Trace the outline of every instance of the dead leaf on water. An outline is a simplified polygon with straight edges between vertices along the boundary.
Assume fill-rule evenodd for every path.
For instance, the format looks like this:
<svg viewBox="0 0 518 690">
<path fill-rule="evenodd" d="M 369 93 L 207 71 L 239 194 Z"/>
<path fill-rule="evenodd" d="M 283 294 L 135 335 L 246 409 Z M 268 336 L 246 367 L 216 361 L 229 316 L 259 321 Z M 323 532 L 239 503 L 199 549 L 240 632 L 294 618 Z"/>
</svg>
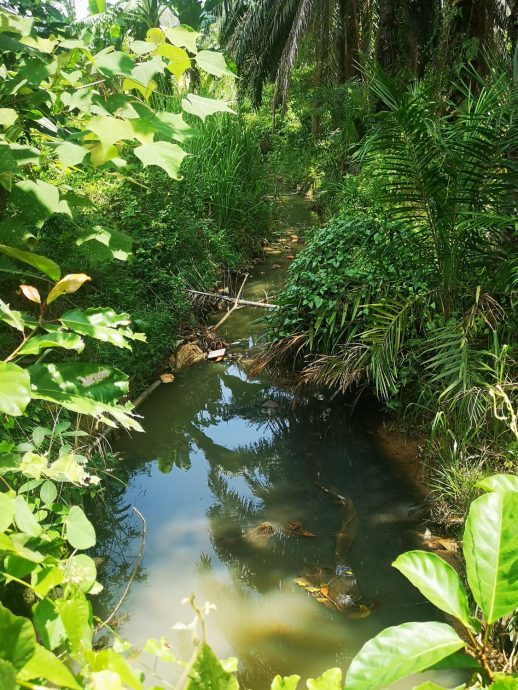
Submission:
<svg viewBox="0 0 518 690">
<path fill-rule="evenodd" d="M 160 375 L 160 380 L 164 383 L 169 383 L 173 382 L 175 378 L 172 374 L 168 373 L 165 373 Z"/>
</svg>

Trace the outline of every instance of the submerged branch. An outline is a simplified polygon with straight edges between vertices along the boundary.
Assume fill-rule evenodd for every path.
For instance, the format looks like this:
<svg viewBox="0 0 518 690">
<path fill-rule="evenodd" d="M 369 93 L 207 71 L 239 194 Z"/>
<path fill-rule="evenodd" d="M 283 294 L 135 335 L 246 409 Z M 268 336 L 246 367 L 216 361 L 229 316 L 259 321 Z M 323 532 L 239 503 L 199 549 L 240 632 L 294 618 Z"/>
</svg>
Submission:
<svg viewBox="0 0 518 690">
<path fill-rule="evenodd" d="M 233 303 L 237 305 L 244 306 L 248 306 L 272 309 L 276 309 L 278 305 L 268 303 L 264 302 L 259 302 L 235 298 L 215 293 L 211 293 L 194 290 L 190 289 L 186 291 L 195 296 L 211 298 L 215 300 L 221 300 Z"/>
</svg>

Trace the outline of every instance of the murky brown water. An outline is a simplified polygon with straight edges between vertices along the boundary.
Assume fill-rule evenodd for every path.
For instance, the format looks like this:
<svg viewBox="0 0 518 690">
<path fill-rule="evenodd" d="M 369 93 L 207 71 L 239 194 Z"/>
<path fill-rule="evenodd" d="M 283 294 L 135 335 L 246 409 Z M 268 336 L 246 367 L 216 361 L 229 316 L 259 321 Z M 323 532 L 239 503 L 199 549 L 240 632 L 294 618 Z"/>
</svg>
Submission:
<svg viewBox="0 0 518 690">
<path fill-rule="evenodd" d="M 341 403 L 313 395 L 293 406 L 292 393 L 272 385 L 267 378 L 249 380 L 237 360 L 200 364 L 180 373 L 172 384 L 161 386 L 141 408 L 146 433 L 121 440 L 116 449 L 123 454 L 128 485 L 110 500 L 115 507 L 114 520 L 102 527 L 98 552 L 109 557 L 104 570 L 106 608 L 116 602 L 132 569 L 139 545 L 139 526 L 129 510 L 134 504 L 147 519 L 147 538 L 142 566 L 124 605 L 120 633 L 135 643 L 150 637 L 168 636 L 176 649 L 188 654 L 185 639 L 170 630 L 173 624 L 193 617 L 181 600 L 194 592 L 199 602 L 207 600 L 218 606 L 207 620 L 209 642 L 219 656 L 238 656 L 242 686 L 256 690 L 268 688 L 275 673 L 315 677 L 331 666 L 346 667 L 361 645 L 384 627 L 406 621 L 433 619 L 439 616 L 390 564 L 399 553 L 415 546 L 412 534 L 414 526 L 407 516 L 417 500 L 409 488 L 395 478 L 386 459 L 380 455 L 359 418 L 350 419 Z M 348 556 L 365 600 L 378 603 L 375 611 L 365 619 L 355 621 L 324 607 L 292 581 L 305 569 L 319 565 L 334 567 L 335 536 L 341 521 L 340 507 L 313 483 L 311 465 L 315 458 L 323 469 L 322 476 L 354 501 L 359 517 L 359 531 Z M 290 251 L 267 253 L 248 282 L 245 293 L 248 299 L 262 299 L 266 293 L 271 302 L 284 279 Z M 224 325 L 223 338 L 238 343 L 230 350 L 243 352 L 260 338 L 264 326 L 257 321 L 260 311 L 249 308 L 235 311 Z M 286 197 L 281 208 L 289 234 L 314 221 L 304 202 L 296 197 Z M 283 530 L 289 521 L 300 521 L 315 537 L 287 536 Z M 263 521 L 275 526 L 274 536 L 258 539 L 249 538 Z M 405 681 L 399 687 L 412 688 L 417 682 Z"/>
</svg>

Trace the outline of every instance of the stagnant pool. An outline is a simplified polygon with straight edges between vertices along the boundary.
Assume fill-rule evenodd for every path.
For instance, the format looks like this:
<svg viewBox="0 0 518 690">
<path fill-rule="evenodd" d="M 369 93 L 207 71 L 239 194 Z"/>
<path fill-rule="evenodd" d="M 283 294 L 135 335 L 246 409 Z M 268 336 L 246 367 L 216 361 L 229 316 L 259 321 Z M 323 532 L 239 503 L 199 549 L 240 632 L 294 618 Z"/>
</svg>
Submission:
<svg viewBox="0 0 518 690">
<path fill-rule="evenodd" d="M 159 387 L 140 409 L 146 433 L 123 438 L 114 447 L 121 455 L 128 484 L 107 499 L 112 519 L 102 525 L 97 553 L 107 558 L 101 572 L 106 589 L 102 599 L 107 611 L 118 600 L 133 569 L 140 545 L 140 524 L 130 508 L 135 505 L 147 519 L 147 533 L 142 564 L 119 613 L 119 632 L 136 644 L 148 637 L 167 636 L 178 653 L 188 655 L 187 637 L 170 629 L 178 621 L 189 621 L 193 614 L 181 601 L 194 592 L 199 603 L 208 600 L 217 606 L 207 619 L 208 640 L 220 657 L 238 656 L 241 686 L 255 690 L 267 689 L 275 673 L 315 677 L 331 666 L 346 667 L 364 642 L 386 626 L 412 620 L 436 619 L 440 616 L 390 564 L 403 551 L 416 546 L 411 515 L 417 500 L 380 453 L 359 414 L 352 417 L 342 403 L 314 393 L 295 401 L 290 388 L 274 386 L 266 377 L 248 379 L 240 359 L 259 339 L 263 327 L 256 309 L 237 310 L 226 322 L 223 337 L 236 344 L 229 349 L 236 356 L 217 363 L 202 362 L 178 374 L 173 383 Z M 334 568 L 335 537 L 342 518 L 340 506 L 314 482 L 315 462 L 320 467 L 322 480 L 331 484 L 354 502 L 358 516 L 358 531 L 347 556 L 364 600 L 375 607 L 368 617 L 356 620 L 325 607 L 293 580 L 318 566 Z M 285 274 L 288 250 L 276 249 L 266 255 L 247 284 L 246 295 L 252 299 L 273 297 Z M 282 206 L 288 238 L 312 221 L 303 201 L 287 197 Z M 286 528 L 291 522 L 303 527 L 296 535 Z M 266 523 L 274 529 L 264 535 L 257 528 Z M 412 680 L 398 684 L 408 689 L 418 683 Z M 165 664 L 158 672 L 166 675 L 172 672 Z"/>
</svg>

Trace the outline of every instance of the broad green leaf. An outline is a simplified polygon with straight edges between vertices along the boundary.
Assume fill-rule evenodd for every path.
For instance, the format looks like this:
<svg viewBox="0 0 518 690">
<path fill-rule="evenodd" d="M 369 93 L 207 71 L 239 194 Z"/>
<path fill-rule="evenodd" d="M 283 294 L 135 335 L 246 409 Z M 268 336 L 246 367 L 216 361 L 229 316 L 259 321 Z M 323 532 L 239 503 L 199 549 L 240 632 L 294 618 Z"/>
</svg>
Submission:
<svg viewBox="0 0 518 690">
<path fill-rule="evenodd" d="M 208 50 L 203 50 L 198 52 L 195 58 L 198 67 L 211 74 L 217 77 L 226 76 L 236 77 L 236 75 L 228 69 L 224 56 L 219 52 Z"/>
<path fill-rule="evenodd" d="M 454 568 L 435 554 L 423 551 L 410 551 L 399 556 L 392 565 L 408 578 L 417 589 L 438 608 L 455 617 L 467 627 L 473 631 L 467 595 L 460 579 Z"/>
<path fill-rule="evenodd" d="M 94 63 L 98 71 L 103 75 L 107 77 L 120 76 L 130 76 L 131 73 L 134 67 L 134 62 L 127 54 L 119 51 L 107 52 L 103 51 L 94 56 Z"/>
<path fill-rule="evenodd" d="M 90 557 L 85 554 L 79 554 L 69 558 L 65 565 L 63 573 L 65 581 L 72 583 L 78 586 L 82 592 L 86 593 L 91 589 L 96 580 L 97 574 L 95 563 Z"/>
<path fill-rule="evenodd" d="M 125 78 L 123 82 L 123 91 L 127 91 L 136 90 L 140 93 L 145 100 L 148 101 L 153 93 L 158 87 L 157 83 L 153 80 L 151 80 L 144 86 L 141 82 L 131 78 Z"/>
<path fill-rule="evenodd" d="M 71 215 L 69 206 L 67 202 L 60 200 L 59 190 L 56 186 L 41 180 L 34 181 L 27 179 L 18 182 L 14 185 L 11 199 L 21 213 L 25 221 L 29 222 L 39 228 L 41 228 L 47 219 L 54 214 L 62 214 Z"/>
<path fill-rule="evenodd" d="M 300 680 L 300 675 L 294 675 L 283 677 L 279 675 L 276 675 L 273 680 L 271 686 L 271 690 L 296 690 L 298 684 Z"/>
<path fill-rule="evenodd" d="M 164 72 L 165 64 L 161 57 L 155 56 L 140 63 L 134 67 L 129 78 L 147 88 L 149 84 L 153 79 L 156 74 L 161 74 Z"/>
<path fill-rule="evenodd" d="M 134 131 L 130 122 L 119 118 L 108 116 L 99 116 L 91 119 L 86 123 L 86 127 L 97 136 L 100 141 L 106 146 L 110 146 L 116 142 L 123 140 L 130 140 L 134 138 Z"/>
<path fill-rule="evenodd" d="M 71 545 L 75 549 L 83 550 L 88 549 L 94 546 L 96 541 L 95 529 L 82 510 L 79 506 L 73 506 L 70 510 L 65 522 L 65 535 L 67 540 Z"/>
<path fill-rule="evenodd" d="M 62 621 L 53 605 L 49 599 L 43 599 L 33 608 L 33 617 L 34 625 L 43 644 L 51 650 L 55 649 L 62 644 L 66 637 L 66 632 Z"/>
<path fill-rule="evenodd" d="M 88 0 L 88 5 L 89 11 L 91 15 L 101 14 L 106 11 L 106 0 Z"/>
<path fill-rule="evenodd" d="M 468 581 L 474 597 L 489 624 L 510 613 L 518 606 L 518 589 L 517 585 L 518 559 L 518 493 L 509 491 L 485 494 L 471 504 L 465 526 L 463 545 Z"/>
<path fill-rule="evenodd" d="M 20 531 L 35 537 L 39 536 L 42 532 L 42 528 L 37 519 L 29 507 L 23 496 L 17 495 L 14 502 L 15 513 L 14 517 L 17 526 Z"/>
<path fill-rule="evenodd" d="M 2 10 L 0 10 L 0 32 L 6 32 L 18 34 L 25 36 L 30 35 L 34 21 L 32 17 L 28 17 L 26 16 L 22 17 L 16 14 Z"/>
<path fill-rule="evenodd" d="M 139 340 L 145 342 L 145 335 L 138 333 L 133 333 L 128 327 L 130 323 L 130 317 L 127 313 L 118 314 L 110 309 L 103 309 L 91 308 L 84 311 L 78 310 L 68 311 L 60 317 L 60 321 L 63 326 L 77 333 L 110 343 L 121 348 L 131 349 L 127 339 Z"/>
<path fill-rule="evenodd" d="M 18 167 L 30 164 L 39 165 L 40 161 L 40 152 L 37 148 L 23 144 L 11 143 L 9 145 L 13 157 Z"/>
<path fill-rule="evenodd" d="M 188 94 L 182 101 L 182 107 L 185 112 L 200 117 L 203 121 L 208 116 L 218 112 L 236 113 L 228 105 L 225 101 L 204 97 L 193 94 Z"/>
<path fill-rule="evenodd" d="M 112 649 L 103 649 L 92 655 L 92 660 L 89 659 L 92 670 L 96 672 L 109 671 L 116 673 L 125 686 L 134 690 L 143 690 L 142 684 L 138 679 L 137 675 L 123 655 L 117 653 Z"/>
<path fill-rule="evenodd" d="M 413 690 L 448 690 L 445 688 L 435 683 L 430 681 L 427 681 L 413 688 Z"/>
<path fill-rule="evenodd" d="M 34 267 L 51 278 L 56 281 L 60 279 L 61 273 L 59 266 L 53 261 L 46 257 L 29 252 L 16 248 L 0 244 L 0 252 Z"/>
<path fill-rule="evenodd" d="M 518 475 L 510 474 L 497 474 L 485 478 L 476 483 L 476 487 L 488 492 L 498 492 L 509 491 L 518 492 Z"/>
<path fill-rule="evenodd" d="M 49 566 L 37 571 L 33 571 L 31 579 L 31 584 L 34 591 L 42 598 L 46 596 L 51 590 L 60 585 L 63 581 L 63 574 L 59 567 L 55 566 Z"/>
<path fill-rule="evenodd" d="M 16 690 L 16 670 L 12 664 L 4 659 L 0 659 L 0 687 L 4 690 Z"/>
<path fill-rule="evenodd" d="M 34 655 L 21 670 L 18 675 L 19 680 L 27 682 L 39 679 L 43 679 L 48 681 L 57 687 L 62 688 L 69 688 L 73 690 L 82 690 L 80 686 L 68 668 L 50 651 L 38 644 L 35 651 Z"/>
<path fill-rule="evenodd" d="M 183 160 L 187 153 L 177 145 L 167 142 L 161 141 L 140 146 L 134 149 L 134 154 L 141 160 L 145 167 L 149 165 L 155 165 L 163 169 L 172 179 L 179 179 L 179 169 Z"/>
<path fill-rule="evenodd" d="M 15 109 L 9 108 L 0 108 L 0 126 L 11 127 L 15 123 L 18 118 L 18 114 Z"/>
<path fill-rule="evenodd" d="M 239 685 L 237 679 L 234 674 L 225 671 L 220 662 L 210 647 L 204 642 L 200 648 L 197 658 L 192 668 L 184 690 L 199 690 L 203 688 L 214 690 L 239 690 Z"/>
<path fill-rule="evenodd" d="M 83 273 L 78 274 L 69 274 L 59 280 L 49 293 L 46 301 L 48 305 L 63 294 L 70 294 L 74 293 L 81 288 L 84 283 L 91 280 L 91 277 Z"/>
<path fill-rule="evenodd" d="M 409 675 L 423 671 L 447 656 L 464 647 L 464 642 L 451 627 L 443 623 L 431 622 L 421 622 L 419 623 L 408 623 L 387 628 L 365 644 L 353 660 L 347 674 L 345 686 L 348 690 L 379 690 Z"/>
<path fill-rule="evenodd" d="M 56 147 L 56 152 L 59 160 L 63 166 L 68 167 L 80 165 L 83 161 L 88 152 L 86 148 L 70 142 L 64 142 Z"/>
<path fill-rule="evenodd" d="M 80 246 L 86 242 L 95 241 L 106 247 L 113 257 L 121 261 L 126 261 L 132 253 L 133 240 L 130 236 L 117 230 L 107 228 L 99 226 L 96 226 L 82 235 L 76 240 L 76 244 Z"/>
<path fill-rule="evenodd" d="M 92 614 L 91 607 L 85 596 L 81 594 L 77 598 L 65 600 L 61 599 L 56 600 L 55 605 L 63 625 L 73 654 L 91 649 L 93 629 L 92 624 Z"/>
<path fill-rule="evenodd" d="M 5 493 L 0 492 L 0 533 L 3 533 L 11 524 L 14 518 L 14 502 L 13 498 Z"/>
<path fill-rule="evenodd" d="M 25 325 L 21 313 L 18 311 L 11 310 L 10 306 L 4 302 L 0 298 L 0 320 L 4 322 L 23 333 Z"/>
<path fill-rule="evenodd" d="M 493 680 L 492 684 L 490 686 L 491 690 L 518 690 L 518 674 L 512 674 L 496 673 Z"/>
<path fill-rule="evenodd" d="M 49 54 L 53 52 L 55 48 L 58 43 L 58 41 L 50 39 L 47 39 L 41 36 L 35 35 L 37 36 L 28 36 L 24 37 L 19 41 L 24 45 L 35 48 L 38 52 Z"/>
<path fill-rule="evenodd" d="M 340 668 L 331 668 L 325 672 L 319 677 L 315 679 L 308 679 L 306 683 L 309 690 L 341 690 L 342 686 L 342 672 Z"/>
<path fill-rule="evenodd" d="M 16 616 L 0 603 L 0 658 L 12 664 L 15 669 L 19 670 L 28 662 L 35 652 L 36 644 L 34 629 L 30 621 L 26 617 Z"/>
<path fill-rule="evenodd" d="M 27 451 L 24 455 L 20 464 L 19 469 L 24 475 L 39 480 L 41 476 L 46 470 L 48 465 L 48 461 L 46 457 L 35 453 L 31 451 Z"/>
<path fill-rule="evenodd" d="M 165 41 L 165 34 L 163 30 L 157 27 L 156 28 L 152 28 L 147 31 L 146 36 L 146 42 L 150 43 L 154 45 L 159 45 Z"/>
<path fill-rule="evenodd" d="M 19 352 L 20 355 L 34 355 L 38 354 L 43 350 L 49 348 L 61 348 L 81 352 L 84 348 L 84 341 L 78 334 L 59 331 L 55 331 L 41 336 L 34 336 L 28 340 L 22 347 Z"/>
<path fill-rule="evenodd" d="M 22 415 L 31 398 L 30 378 L 28 372 L 15 364 L 10 363 L 0 362 L 0 411 L 12 416 L 18 416 Z"/>
<path fill-rule="evenodd" d="M 468 655 L 463 651 L 458 651 L 433 665 L 430 670 L 446 670 L 450 669 L 479 670 L 481 669 L 480 662 L 476 659 Z"/>
<path fill-rule="evenodd" d="M 56 500 L 57 494 L 57 489 L 54 483 L 50 480 L 46 480 L 41 486 L 40 491 L 40 497 L 44 505 L 51 505 Z"/>
<path fill-rule="evenodd" d="M 189 26 L 180 24 L 174 27 L 166 29 L 165 33 L 168 39 L 174 46 L 187 48 L 191 53 L 196 54 L 197 52 L 197 41 L 200 34 L 190 27 Z"/>
<path fill-rule="evenodd" d="M 191 59 L 186 51 L 176 46 L 166 43 L 164 43 L 157 48 L 157 54 L 167 59 L 168 61 L 167 68 L 178 80 L 191 66 Z"/>
</svg>

